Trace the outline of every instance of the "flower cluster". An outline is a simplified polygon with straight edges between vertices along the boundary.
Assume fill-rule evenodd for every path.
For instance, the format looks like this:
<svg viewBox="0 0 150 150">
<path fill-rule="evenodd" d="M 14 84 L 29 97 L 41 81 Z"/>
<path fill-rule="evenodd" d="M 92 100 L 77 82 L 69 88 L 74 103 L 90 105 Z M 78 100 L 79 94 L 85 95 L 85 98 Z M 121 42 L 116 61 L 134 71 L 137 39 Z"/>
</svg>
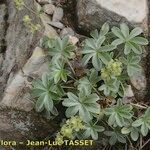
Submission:
<svg viewBox="0 0 150 150">
<path fill-rule="evenodd" d="M 22 10 L 24 5 L 24 1 L 22 0 L 14 0 L 15 5 L 17 9 L 18 10 Z"/>
<path fill-rule="evenodd" d="M 121 75 L 122 69 L 122 64 L 119 60 L 115 59 L 117 60 L 114 60 L 113 59 L 108 63 L 106 68 L 101 69 L 101 76 L 103 80 L 109 80 L 112 76 L 116 77 Z"/>
<path fill-rule="evenodd" d="M 41 27 L 39 24 L 33 24 L 31 21 L 33 20 L 27 15 L 25 15 L 23 19 L 24 24 L 30 29 L 31 33 L 33 33 L 39 30 Z"/>
<path fill-rule="evenodd" d="M 60 133 L 59 131 L 56 136 L 55 141 L 61 145 L 65 142 L 63 142 L 63 137 Z"/>
<path fill-rule="evenodd" d="M 27 15 L 25 15 L 23 19 L 23 22 L 26 24 L 30 24 L 31 22 L 31 18 Z"/>
<path fill-rule="evenodd" d="M 57 133 L 55 140 L 56 141 L 60 144 L 63 144 L 63 138 L 65 137 L 71 139 L 73 139 L 73 132 L 77 131 L 75 132 L 77 132 L 82 129 L 84 128 L 83 122 L 82 121 L 80 117 L 78 116 L 74 116 L 72 117 L 66 121 L 66 122 L 62 127 L 60 131 L 60 132 Z"/>
</svg>

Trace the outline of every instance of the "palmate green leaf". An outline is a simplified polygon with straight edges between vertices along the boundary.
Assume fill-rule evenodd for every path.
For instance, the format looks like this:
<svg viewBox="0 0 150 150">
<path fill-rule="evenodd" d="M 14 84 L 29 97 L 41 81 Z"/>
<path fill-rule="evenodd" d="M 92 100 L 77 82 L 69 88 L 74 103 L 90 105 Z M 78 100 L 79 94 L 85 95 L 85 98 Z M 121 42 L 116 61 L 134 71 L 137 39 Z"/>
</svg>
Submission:
<svg viewBox="0 0 150 150">
<path fill-rule="evenodd" d="M 121 127 L 125 125 L 125 120 L 127 119 L 131 119 L 133 115 L 132 108 L 132 107 L 128 105 L 122 104 L 121 100 L 118 100 L 116 105 L 113 106 L 109 108 L 107 108 L 105 114 L 109 116 L 108 123 L 111 125 L 115 125 L 115 123 L 119 126 Z"/>
<path fill-rule="evenodd" d="M 34 82 L 32 91 L 31 95 L 35 98 L 37 98 L 37 100 L 35 106 L 37 112 L 42 112 L 45 108 L 46 110 L 47 111 L 53 113 L 54 111 L 54 102 L 52 101 L 57 100 L 59 100 L 60 96 L 61 95 L 57 94 L 56 86 L 53 81 L 49 78 L 47 74 L 43 74 L 42 76 L 42 80 L 38 80 Z"/>
<path fill-rule="evenodd" d="M 118 141 L 121 143 L 126 143 L 126 139 L 125 136 L 119 133 L 118 132 L 117 137 Z"/>
<path fill-rule="evenodd" d="M 67 107 L 68 107 L 66 111 L 66 115 L 67 117 L 71 117 L 71 116 L 76 114 L 79 113 L 79 116 L 86 122 L 91 121 L 93 117 L 92 113 L 99 113 L 100 111 L 100 107 L 98 103 L 97 102 L 99 99 L 98 95 L 96 94 L 83 95 L 83 92 L 81 95 L 81 93 L 77 96 L 74 94 L 70 92 L 67 93 L 68 98 L 63 100 L 62 104 Z M 73 109 L 73 113 L 72 111 Z"/>
<path fill-rule="evenodd" d="M 104 23 L 101 28 L 100 33 L 97 29 L 90 32 L 91 37 L 93 37 L 95 39 L 99 39 L 100 37 L 104 37 L 109 31 L 110 28 L 108 23 Z"/>
<path fill-rule="evenodd" d="M 110 145 L 115 145 L 117 141 L 121 143 L 126 143 L 126 139 L 125 135 L 122 134 L 118 131 L 114 131 L 116 130 L 112 131 L 105 131 L 104 133 L 105 135 L 110 137 L 109 142 Z"/>
<path fill-rule="evenodd" d="M 146 136 L 148 133 L 149 128 L 147 126 L 144 122 L 141 127 L 141 132 L 143 136 Z"/>
<path fill-rule="evenodd" d="M 65 63 L 63 61 L 57 60 L 57 62 L 54 62 L 52 67 L 51 70 L 50 76 L 51 74 L 51 76 L 54 80 L 55 84 L 56 84 L 61 80 L 63 80 L 65 83 L 67 81 L 67 77 L 70 73 L 68 70 L 64 69 L 64 67 Z"/>
<path fill-rule="evenodd" d="M 55 39 L 52 39 L 46 36 L 44 36 L 42 40 L 42 46 L 47 49 L 50 49 L 54 47 L 55 43 Z"/>
<path fill-rule="evenodd" d="M 130 45 L 129 43 L 131 49 L 132 49 L 134 53 L 138 54 L 142 54 L 142 47 L 139 45 L 135 43 L 131 42 L 130 41 Z"/>
<path fill-rule="evenodd" d="M 143 31 L 140 27 L 137 27 L 135 28 L 130 32 L 129 39 L 131 39 L 141 34 Z"/>
<path fill-rule="evenodd" d="M 98 71 L 93 68 L 93 69 L 90 70 L 90 73 L 87 74 L 88 77 L 90 82 L 94 88 L 96 84 L 96 83 L 100 81 L 101 80 L 99 76 Z"/>
<path fill-rule="evenodd" d="M 141 66 L 140 66 L 137 64 L 131 64 L 127 66 L 127 71 L 129 76 L 133 76 L 141 71 Z"/>
<path fill-rule="evenodd" d="M 139 137 L 139 132 L 138 128 L 132 127 L 123 127 L 121 131 L 121 133 L 125 135 L 129 135 L 130 133 L 131 138 L 133 141 L 137 141 Z"/>
<path fill-rule="evenodd" d="M 142 33 L 142 29 L 138 28 L 138 27 L 134 29 L 130 32 L 129 33 L 129 29 L 127 25 L 123 23 L 123 24 L 120 25 L 120 29 L 117 27 L 113 27 L 112 30 L 113 34 L 119 38 L 115 40 L 112 43 L 112 45 L 118 46 L 116 45 L 124 44 L 124 54 L 127 55 L 131 52 L 131 50 L 136 54 L 141 54 L 142 52 L 142 47 L 140 46 L 145 45 L 147 45 L 149 43 L 147 39 L 137 36 L 140 35 Z"/>
<path fill-rule="evenodd" d="M 128 58 L 123 60 L 126 60 L 122 63 L 125 63 L 127 66 L 127 72 L 129 76 L 133 76 L 136 75 L 141 72 L 141 66 L 139 65 L 140 59 L 140 57 L 138 56 L 133 55 L 135 54 L 131 54 L 126 57 Z"/>
<path fill-rule="evenodd" d="M 53 47 L 51 48 L 49 48 L 49 55 L 54 57 L 52 60 L 57 62 L 58 59 L 66 59 L 64 60 L 69 59 L 72 57 L 72 54 L 75 49 L 75 46 L 70 43 L 69 44 L 69 39 L 66 35 L 63 39 L 61 39 L 58 37 L 55 41 L 55 43 Z"/>
<path fill-rule="evenodd" d="M 82 62 L 83 66 L 86 66 L 91 58 L 93 57 L 93 54 L 88 54 L 84 55 L 84 57 L 82 58 Z"/>
<path fill-rule="evenodd" d="M 59 113 L 58 112 L 57 108 L 54 106 L 51 112 L 48 111 L 46 111 L 46 116 L 48 119 L 53 119 L 54 118 L 54 116 L 58 116 Z M 54 116 L 51 116 L 54 115 Z M 51 114 L 52 114 L 52 115 Z"/>
<path fill-rule="evenodd" d="M 120 26 L 121 31 L 124 37 L 129 37 L 129 27 L 124 23 L 123 22 Z"/>
<path fill-rule="evenodd" d="M 133 127 L 137 127 L 141 126 L 143 122 L 142 119 L 137 119 L 139 120 L 134 121 L 132 124 Z"/>
<path fill-rule="evenodd" d="M 102 62 L 100 58 L 99 57 L 98 53 L 95 53 L 92 58 L 92 63 L 96 70 L 97 69 L 98 70 L 102 68 Z"/>
<path fill-rule="evenodd" d="M 77 83 L 77 90 L 78 88 L 79 92 L 85 94 L 83 95 L 87 95 L 91 94 L 93 87 L 95 87 L 97 82 L 101 81 L 100 80 L 100 78 L 98 74 L 98 71 L 94 70 L 96 69 L 92 69 L 87 72 L 87 76 L 80 79 Z"/>
<path fill-rule="evenodd" d="M 84 54 L 82 61 L 82 62 L 84 66 L 92 59 L 92 65 L 93 65 L 95 69 L 100 70 L 102 66 L 103 63 L 106 64 L 111 60 L 111 57 L 109 52 L 115 49 L 117 47 L 113 45 L 103 45 L 104 42 L 106 38 L 104 35 L 106 35 L 109 30 L 109 28 L 106 23 L 106 25 L 104 25 L 102 31 L 101 29 L 100 33 L 96 30 L 92 31 L 91 34 L 91 36 L 94 38 L 87 39 L 85 40 L 85 44 L 84 48 L 82 52 L 82 54 Z"/>
<path fill-rule="evenodd" d="M 87 95 L 91 94 L 92 87 L 90 82 L 87 77 L 84 77 L 80 79 L 79 82 L 79 83 L 78 87 L 77 87 L 80 92 L 83 92 L 83 94 Z"/>
<path fill-rule="evenodd" d="M 139 132 L 137 128 L 132 128 L 131 131 L 130 135 L 133 141 L 137 141 L 139 137 Z"/>
<path fill-rule="evenodd" d="M 36 103 L 35 108 L 37 112 L 42 112 L 44 109 L 44 101 L 43 100 L 45 96 L 45 94 L 42 94 L 38 99 Z"/>
<path fill-rule="evenodd" d="M 142 37 L 135 37 L 131 39 L 132 42 L 140 45 L 148 45 L 148 40 Z"/>
<path fill-rule="evenodd" d="M 148 133 L 150 129 L 150 107 L 148 108 L 147 109 L 144 114 L 144 116 L 143 114 L 140 118 L 139 116 L 139 119 L 135 120 L 132 124 L 133 127 L 140 127 L 140 130 L 143 136 L 146 136 Z"/>
<path fill-rule="evenodd" d="M 100 36 L 104 36 L 108 33 L 110 28 L 108 23 L 104 23 L 101 28 L 100 32 Z"/>
<path fill-rule="evenodd" d="M 88 51 L 89 53 L 88 54 L 84 55 L 83 59 L 82 60 L 82 64 L 85 66 L 90 60 L 91 58 L 92 60 L 92 64 L 96 70 L 100 70 L 102 68 L 102 64 L 107 64 L 111 59 L 111 57 L 109 53 L 105 52 L 104 52 L 99 49 L 100 50 L 94 51 Z M 114 49 L 114 48 L 115 47 L 111 48 Z M 107 46 L 110 47 L 112 46 Z M 87 51 L 85 52 L 87 53 Z"/>
<path fill-rule="evenodd" d="M 98 55 L 99 57 L 105 65 L 109 63 L 107 62 L 110 62 L 111 58 L 112 59 L 110 54 L 108 53 L 99 53 Z"/>
<path fill-rule="evenodd" d="M 131 51 L 131 46 L 129 42 L 126 42 L 125 44 L 124 51 L 125 55 L 128 55 Z"/>
<path fill-rule="evenodd" d="M 116 78 L 111 78 L 110 80 L 106 81 L 104 81 L 106 82 L 97 89 L 100 91 L 104 91 L 104 95 L 109 96 L 111 92 L 117 93 L 119 89 L 120 83 Z"/>
<path fill-rule="evenodd" d="M 94 30 L 90 32 L 91 37 L 95 38 L 93 39 L 98 39 L 99 37 L 99 33 L 97 29 Z"/>
<path fill-rule="evenodd" d="M 114 34 L 116 36 L 120 39 L 124 41 L 125 39 L 124 35 L 123 34 L 119 28 L 118 27 L 114 27 L 113 26 L 112 31 Z"/>
<path fill-rule="evenodd" d="M 66 111 L 66 116 L 68 117 L 75 116 L 76 113 L 77 115 L 78 110 L 78 106 L 77 105 L 69 107 Z"/>
<path fill-rule="evenodd" d="M 106 52 L 108 52 L 113 50 L 117 47 L 116 46 L 110 45 L 105 45 L 107 46 L 103 46 L 99 49 L 100 53 L 101 51 Z"/>
<path fill-rule="evenodd" d="M 49 94 L 46 94 L 43 101 L 44 101 L 43 104 L 44 102 L 44 106 L 47 111 L 49 111 L 53 110 L 53 104 L 54 106 L 53 101 Z"/>
<path fill-rule="evenodd" d="M 116 46 L 121 44 L 125 42 L 124 41 L 120 39 L 117 39 L 113 41 L 112 44 L 112 45 Z"/>
<path fill-rule="evenodd" d="M 86 139 L 90 137 L 91 136 L 93 140 L 98 140 L 98 133 L 101 132 L 102 132 L 106 129 L 102 126 L 95 125 L 91 122 L 86 124 L 85 125 L 84 131 L 85 130 L 83 134 L 83 138 Z"/>
</svg>

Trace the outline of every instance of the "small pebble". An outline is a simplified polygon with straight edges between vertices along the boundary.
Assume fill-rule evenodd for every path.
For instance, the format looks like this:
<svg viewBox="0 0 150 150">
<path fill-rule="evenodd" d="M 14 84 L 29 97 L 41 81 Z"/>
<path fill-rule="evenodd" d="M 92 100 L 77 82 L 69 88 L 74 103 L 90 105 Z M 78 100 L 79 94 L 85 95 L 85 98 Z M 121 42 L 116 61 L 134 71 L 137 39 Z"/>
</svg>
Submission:
<svg viewBox="0 0 150 150">
<path fill-rule="evenodd" d="M 40 4 L 48 4 L 52 3 L 52 0 L 38 0 L 36 1 Z"/>
<path fill-rule="evenodd" d="M 43 11 L 47 14 L 52 15 L 54 13 L 55 7 L 53 4 L 47 4 L 43 6 Z"/>
<path fill-rule="evenodd" d="M 59 29 L 63 29 L 64 27 L 64 25 L 62 23 L 58 22 L 53 22 L 53 21 L 49 23 L 50 25 Z"/>
<path fill-rule="evenodd" d="M 57 22 L 62 20 L 64 13 L 62 8 L 61 7 L 57 7 L 54 12 L 52 20 L 53 22 Z"/>
<path fill-rule="evenodd" d="M 73 44 L 74 45 L 76 45 L 79 41 L 79 39 L 77 37 L 73 36 L 69 36 L 69 42 Z"/>
<path fill-rule="evenodd" d="M 44 35 L 49 37 L 50 38 L 54 38 L 58 36 L 58 35 L 55 29 L 51 26 L 47 24 L 46 26 L 45 24 L 45 30 Z"/>
<path fill-rule="evenodd" d="M 43 13 L 41 14 L 40 15 L 41 20 L 44 25 L 50 23 L 51 21 L 50 17 L 46 14 Z"/>
<path fill-rule="evenodd" d="M 66 28 L 65 28 L 60 32 L 60 36 L 61 38 L 67 35 L 74 36 L 75 33 L 73 29 L 68 27 Z"/>
</svg>

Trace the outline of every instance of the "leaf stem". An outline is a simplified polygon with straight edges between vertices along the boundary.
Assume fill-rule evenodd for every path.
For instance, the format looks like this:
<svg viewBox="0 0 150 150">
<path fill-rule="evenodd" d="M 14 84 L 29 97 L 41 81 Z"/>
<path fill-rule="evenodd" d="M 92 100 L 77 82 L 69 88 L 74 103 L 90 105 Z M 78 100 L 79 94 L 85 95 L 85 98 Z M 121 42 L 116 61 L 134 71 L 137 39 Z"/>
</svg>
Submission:
<svg viewBox="0 0 150 150">
<path fill-rule="evenodd" d="M 131 147 L 135 150 L 137 150 L 133 145 L 130 139 L 129 138 L 128 136 L 127 138 L 129 142 Z"/>
<path fill-rule="evenodd" d="M 76 89 L 74 87 L 62 86 L 62 88 L 69 89 Z"/>
<path fill-rule="evenodd" d="M 97 89 L 91 84 L 92 87 L 95 92 L 99 95 L 99 93 Z"/>
<path fill-rule="evenodd" d="M 137 108 L 142 109 L 147 109 L 147 107 L 139 104 L 137 103 L 138 104 L 132 103 L 130 103 L 131 105 Z"/>
<path fill-rule="evenodd" d="M 150 141 L 150 137 L 141 147 L 139 150 L 142 150 Z"/>
<path fill-rule="evenodd" d="M 98 90 L 91 84 L 91 85 L 93 89 L 99 96 L 100 97 L 103 99 L 105 99 L 105 97 L 101 95 L 100 94 Z"/>
<path fill-rule="evenodd" d="M 67 60 L 67 63 L 71 69 L 74 75 L 75 75 L 75 71 L 70 62 Z"/>
</svg>

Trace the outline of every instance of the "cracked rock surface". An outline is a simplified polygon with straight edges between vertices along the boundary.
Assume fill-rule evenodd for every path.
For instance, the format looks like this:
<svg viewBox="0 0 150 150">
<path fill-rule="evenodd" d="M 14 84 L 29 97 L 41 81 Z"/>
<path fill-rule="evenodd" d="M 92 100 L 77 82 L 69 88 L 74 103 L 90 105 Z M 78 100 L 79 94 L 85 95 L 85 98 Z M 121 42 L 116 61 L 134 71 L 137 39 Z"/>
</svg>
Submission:
<svg viewBox="0 0 150 150">
<path fill-rule="evenodd" d="M 78 0 L 77 5 L 77 10 L 78 24 L 79 28 L 83 28 L 91 30 L 91 29 L 98 28 L 104 23 L 107 22 L 111 25 L 114 26 L 118 26 L 120 23 L 125 22 L 131 26 L 140 26 L 144 29 L 145 33 L 148 33 L 148 0 L 131 0 L 127 2 L 126 0 L 111 0 L 107 1 L 103 0 Z"/>
<path fill-rule="evenodd" d="M 40 40 L 44 34 L 45 27 L 40 17 L 36 16 L 28 10 L 26 9 L 19 11 L 15 8 L 14 1 L 7 0 L 0 3 L 0 57 L 0 115 L 0 139 L 20 140 L 23 139 L 36 137 L 36 135 L 41 138 L 45 137 L 47 131 L 53 133 L 57 126 L 56 124 L 51 123 L 43 117 L 37 115 L 37 113 L 33 111 L 33 101 L 30 97 L 30 90 L 31 84 L 28 80 L 29 76 L 33 76 L 36 78 L 40 76 L 42 72 L 47 70 L 46 58 L 44 51 L 38 47 Z M 24 24 L 22 20 L 25 15 L 29 15 L 33 22 L 33 23 L 42 25 L 41 31 L 34 34 L 32 34 L 29 30 Z M 37 5 L 35 1 L 29 0 L 24 0 L 25 4 L 31 9 L 35 11 L 37 10 Z M 49 37 L 52 33 L 56 33 L 48 25 L 45 29 L 49 31 Z"/>
</svg>

